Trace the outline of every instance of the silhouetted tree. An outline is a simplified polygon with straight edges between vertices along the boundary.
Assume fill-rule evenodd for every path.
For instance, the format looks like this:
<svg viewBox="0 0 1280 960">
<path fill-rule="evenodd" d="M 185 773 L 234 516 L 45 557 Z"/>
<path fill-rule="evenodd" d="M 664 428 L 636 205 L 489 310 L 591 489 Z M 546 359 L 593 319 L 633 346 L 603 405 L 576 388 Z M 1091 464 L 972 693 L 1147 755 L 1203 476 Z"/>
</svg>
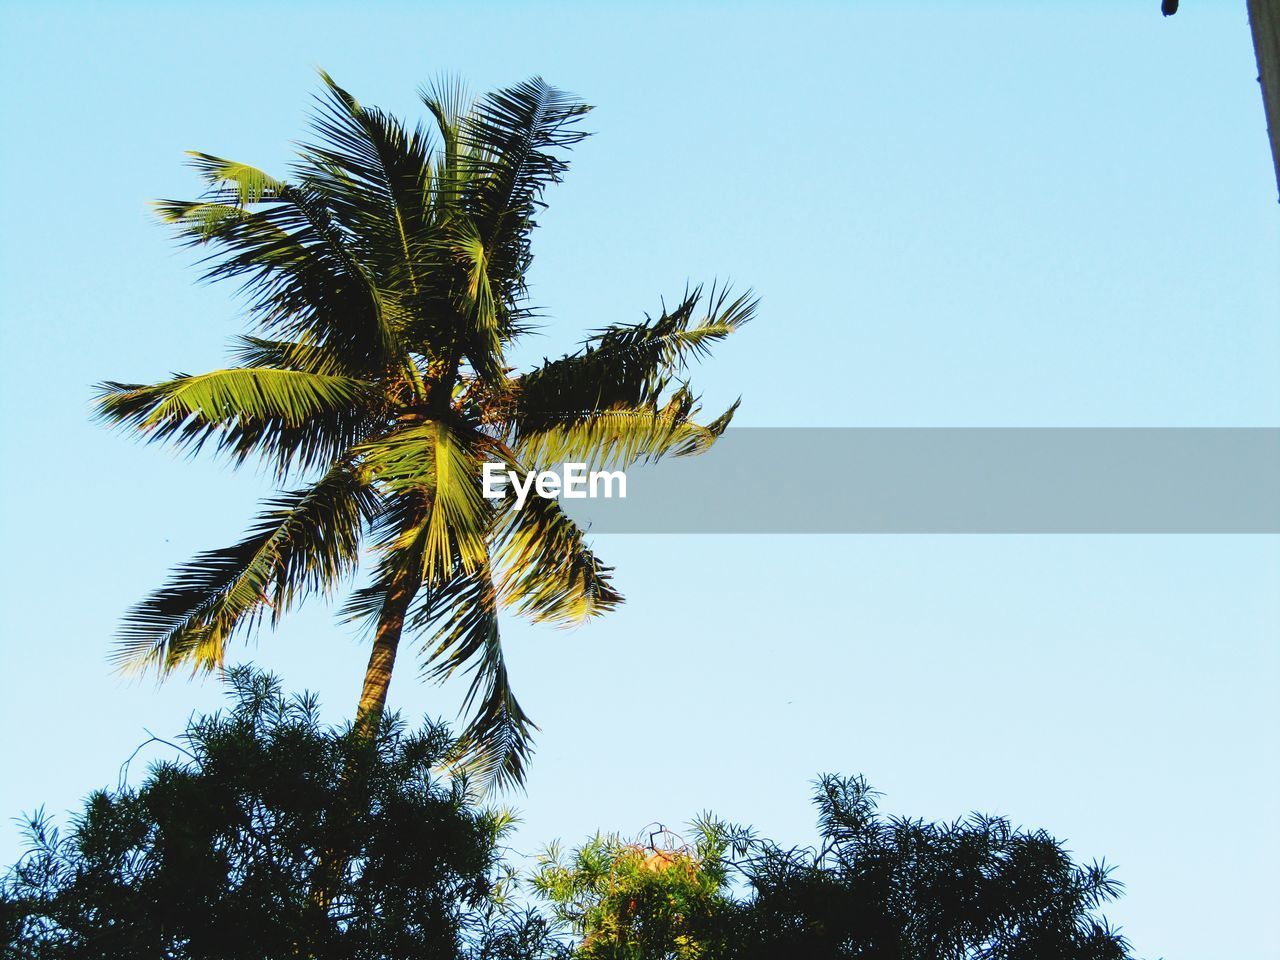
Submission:
<svg viewBox="0 0 1280 960">
<path fill-rule="evenodd" d="M 440 725 L 409 731 L 396 717 L 384 717 L 373 740 L 355 724 L 337 731 L 320 725 L 314 697 L 283 697 L 275 679 L 241 668 L 229 674 L 233 705 L 227 712 L 192 720 L 167 761 L 154 763 L 139 785 L 95 792 L 64 835 L 40 814 L 30 820 L 30 849 L 0 882 L 0 954 L 6 960 L 339 960 L 758 960 L 1127 960 L 1128 945 L 1097 911 L 1120 891 L 1104 865 L 1080 866 L 1044 831 L 1016 830 L 1004 819 L 978 816 L 941 824 L 882 816 L 864 780 L 829 776 L 819 781 L 820 848 L 786 849 L 709 815 L 696 822 L 688 844 L 661 828 L 632 842 L 601 834 L 570 854 L 552 846 L 526 884 L 502 854 L 511 815 L 476 808 L 464 776 L 444 774 L 458 747 Z"/>
<path fill-rule="evenodd" d="M 497 909 L 505 881 L 497 844 L 512 821 L 505 815 L 477 810 L 469 804 L 464 781 L 435 773 L 454 743 L 438 725 L 410 733 L 396 718 L 385 719 L 371 747 L 367 737 L 322 728 L 310 697 L 284 698 L 275 680 L 241 669 L 229 675 L 236 702 L 229 712 L 192 721 L 177 747 L 179 759 L 154 764 L 139 787 L 96 792 L 65 836 L 39 814 L 30 822 L 30 850 L 11 870 L 0 888 L 0 930 L 9 960 L 161 960 L 254 960 L 294 957 L 394 960 L 527 957 L 545 953 L 546 928 L 538 919 Z M 322 897 L 316 879 L 325 850 L 354 850 L 340 877 L 326 876 Z"/>
<path fill-rule="evenodd" d="M 795 957 L 1021 960 L 1116 960 L 1129 956 L 1127 943 L 1095 910 L 1121 889 L 1104 864 L 1076 865 L 1060 843 L 1043 831 L 1016 830 L 1006 819 L 979 815 L 943 824 L 880 815 L 873 793 L 862 778 L 823 777 L 816 794 L 822 840 L 819 850 L 785 850 L 770 844 L 744 864 L 753 895 L 738 922 L 742 927 L 734 957 L 757 959 Z"/>
</svg>

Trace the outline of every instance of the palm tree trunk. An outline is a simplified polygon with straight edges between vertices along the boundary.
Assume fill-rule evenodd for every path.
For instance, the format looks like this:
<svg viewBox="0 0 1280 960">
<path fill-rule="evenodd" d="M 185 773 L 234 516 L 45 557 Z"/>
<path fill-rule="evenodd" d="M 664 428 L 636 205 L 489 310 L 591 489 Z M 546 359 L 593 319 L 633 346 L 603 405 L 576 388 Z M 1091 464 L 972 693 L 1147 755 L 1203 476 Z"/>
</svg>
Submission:
<svg viewBox="0 0 1280 960">
<path fill-rule="evenodd" d="M 356 724 L 359 729 L 374 730 L 383 713 L 406 614 L 418 587 L 408 569 L 397 575 L 387 594 L 377 625 L 373 647 L 367 667 L 357 711 Z"/>
<path fill-rule="evenodd" d="M 384 711 L 390 681 L 407 610 L 417 590 L 417 585 L 410 573 L 413 564 L 407 564 L 394 580 L 383 604 L 375 634 L 375 640 L 366 672 L 356 716 L 355 729 L 364 734 L 373 735 Z M 312 901 L 321 911 L 328 912 L 339 874 L 349 859 L 349 854 L 339 849 L 320 850 L 313 880 Z M 344 790 L 337 799 L 336 814 L 342 816 L 343 805 L 346 801 L 345 788 L 350 771 L 343 776 Z M 373 742 L 371 738 L 367 744 L 372 750 Z"/>
</svg>

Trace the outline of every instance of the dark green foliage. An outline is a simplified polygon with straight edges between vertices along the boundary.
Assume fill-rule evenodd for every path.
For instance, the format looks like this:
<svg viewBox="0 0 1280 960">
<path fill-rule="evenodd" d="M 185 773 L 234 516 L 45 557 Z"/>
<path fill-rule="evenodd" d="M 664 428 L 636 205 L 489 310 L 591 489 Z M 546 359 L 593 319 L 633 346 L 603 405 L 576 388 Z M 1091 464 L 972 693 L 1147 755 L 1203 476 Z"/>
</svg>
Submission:
<svg viewBox="0 0 1280 960">
<path fill-rule="evenodd" d="M 754 895 L 735 923 L 743 935 L 731 956 L 754 959 L 795 957 L 1023 960 L 1119 960 L 1128 956 L 1128 944 L 1094 911 L 1120 892 L 1105 865 L 1076 866 L 1063 846 L 1043 831 L 1015 830 L 1007 820 L 977 815 L 946 825 L 883 816 L 877 811 L 873 793 L 862 779 L 828 776 L 821 779 L 816 797 L 824 846 L 818 851 L 785 850 L 767 844 L 743 866 Z"/>
<path fill-rule="evenodd" d="M 1042 831 L 1016 830 L 1004 819 L 977 816 L 945 825 L 880 816 L 872 792 L 862 779 L 827 776 L 820 781 L 817 796 L 822 837 L 821 849 L 787 849 L 756 839 L 751 832 L 708 818 L 695 825 L 695 843 L 671 850 L 599 836 L 566 858 L 554 847 L 545 857 L 533 885 L 578 938 L 577 956 L 591 960 L 786 960 L 793 958 L 873 960 L 1124 960 L 1129 946 L 1095 910 L 1120 892 L 1104 866 L 1078 867 L 1059 843 Z"/>
<path fill-rule="evenodd" d="M 537 919 L 499 915 L 494 900 L 502 885 L 497 843 L 511 820 L 470 806 L 463 781 L 439 776 L 434 769 L 455 745 L 440 726 L 411 732 L 396 720 L 385 720 L 371 750 L 368 740 L 320 727 L 313 698 L 283 698 L 274 679 L 239 670 L 230 675 L 236 703 L 230 712 L 192 721 L 178 746 L 182 759 L 154 765 L 140 787 L 96 792 L 65 836 L 38 815 L 30 825 L 31 849 L 4 881 L 0 915 L 6 958 L 98 958 L 260 960 L 279 957 L 356 958 L 453 958 L 470 954 L 501 958 L 504 942 L 537 946 L 545 936 Z M 355 851 L 339 877 L 322 877 L 323 851 Z"/>
<path fill-rule="evenodd" d="M 353 960 L 549 960 L 572 957 L 594 960 L 1127 960 L 1128 946 L 1097 911 L 1120 891 L 1104 866 L 1077 866 L 1059 843 L 1042 831 L 1016 830 L 1004 819 L 975 816 L 946 825 L 884 816 L 861 778 L 824 777 L 817 788 L 821 848 L 788 850 L 710 816 L 699 819 L 687 844 L 660 828 L 632 842 L 601 834 L 568 855 L 552 846 L 525 887 L 549 909 L 549 917 L 516 896 L 521 884 L 499 846 L 513 819 L 475 807 L 465 781 L 438 772 L 457 757 L 460 746 L 438 725 L 411 732 L 395 718 L 384 719 L 375 738 L 320 726 L 312 697 L 283 698 L 275 680 L 241 668 L 229 676 L 234 705 L 228 712 L 191 721 L 170 762 L 154 764 L 138 787 L 95 792 L 64 836 L 39 814 L 30 821 L 30 849 L 0 883 L 1 960 L 270 960 L 299 957 Z"/>
</svg>

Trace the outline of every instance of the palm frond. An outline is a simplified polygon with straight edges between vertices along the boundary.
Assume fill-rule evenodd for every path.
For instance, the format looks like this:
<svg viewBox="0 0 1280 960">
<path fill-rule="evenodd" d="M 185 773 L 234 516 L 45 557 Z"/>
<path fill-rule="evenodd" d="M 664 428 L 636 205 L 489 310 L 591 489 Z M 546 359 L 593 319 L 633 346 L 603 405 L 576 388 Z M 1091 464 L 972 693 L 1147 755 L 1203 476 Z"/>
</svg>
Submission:
<svg viewBox="0 0 1280 960">
<path fill-rule="evenodd" d="M 428 583 L 424 563 L 431 510 L 431 498 L 420 488 L 390 493 L 383 498 L 382 509 L 371 524 L 372 552 L 377 559 L 370 582 L 352 593 L 342 607 L 341 614 L 346 621 L 362 621 L 367 628 L 377 632 L 388 622 L 398 622 L 396 643 L 403 630 L 412 630 L 412 619 L 405 616 L 419 607 L 443 585 Z"/>
<path fill-rule="evenodd" d="M 517 787 L 524 782 L 528 763 L 533 753 L 533 737 L 538 728 L 522 709 L 512 690 L 496 622 L 485 634 L 485 641 L 473 670 L 473 677 L 463 709 L 472 714 L 459 739 L 459 749 L 467 761 L 467 769 L 481 784 L 484 791 Z"/>
<path fill-rule="evenodd" d="M 299 172 L 305 181 L 323 192 L 336 219 L 343 224 L 351 245 L 360 251 L 362 261 L 373 266 L 381 288 L 401 287 L 408 295 L 417 291 L 423 266 L 421 252 L 431 219 L 431 140 L 423 126 L 411 126 L 377 108 L 362 105 L 322 70 L 325 95 L 317 98 L 319 109 L 312 123 L 320 141 L 306 145 Z"/>
<path fill-rule="evenodd" d="M 428 495 L 419 487 L 387 492 L 382 496 L 379 512 L 369 521 L 370 552 L 377 558 L 368 584 L 352 592 L 340 610 L 340 617 L 346 622 L 363 622 L 367 627 L 374 628 L 386 608 L 392 588 L 402 577 L 421 586 L 424 579 L 423 559 L 430 504 Z"/>
<path fill-rule="evenodd" d="M 213 189 L 228 186 L 232 189 L 236 203 L 240 207 L 261 202 L 269 198 L 281 198 L 288 189 L 284 181 L 278 179 L 255 167 L 197 151 L 187 151 L 191 164 Z"/>
<path fill-rule="evenodd" d="M 441 576 L 457 562 L 466 573 L 473 570 L 487 558 L 486 535 L 492 510 L 480 491 L 479 463 L 472 448 L 459 433 L 442 422 L 434 422 L 434 449 L 433 458 L 435 471 L 425 564 L 428 581 Z"/>
<path fill-rule="evenodd" d="M 697 455 L 709 449 L 727 428 L 739 404 L 735 402 L 726 412 L 707 425 L 697 423 L 693 418 L 699 411 L 687 389 L 682 387 L 672 395 L 664 406 L 617 407 L 596 412 L 587 417 L 566 418 L 562 423 L 548 425 L 538 431 L 526 431 L 513 448 L 521 461 L 543 467 L 565 462 L 583 464 L 589 469 L 625 469 L 637 463 L 653 463 L 664 457 Z"/>
<path fill-rule="evenodd" d="M 462 431 L 442 421 L 426 421 L 372 440 L 356 448 L 373 477 L 397 494 L 421 493 L 430 503 L 425 532 L 424 578 L 428 583 L 441 582 L 458 566 L 469 572 L 487 557 L 485 538 L 491 522 L 492 508 L 481 494 L 479 454 L 474 441 Z"/>
<path fill-rule="evenodd" d="M 463 121 L 471 109 L 470 100 L 465 84 L 459 78 L 442 75 L 430 84 L 419 90 L 419 97 L 434 119 L 444 148 L 438 169 L 441 175 L 437 177 L 437 190 L 443 189 L 450 190 L 458 185 L 453 181 L 458 169 L 459 140 Z"/>
<path fill-rule="evenodd" d="M 624 598 L 612 585 L 612 568 L 603 564 L 588 546 L 582 530 L 563 511 L 557 501 L 536 496 L 529 498 L 520 510 L 508 509 L 494 537 L 499 597 L 512 611 L 537 623 L 548 623 L 558 626 L 574 626 L 610 611 L 622 603 Z"/>
<path fill-rule="evenodd" d="M 196 165 L 211 184 L 204 197 L 196 201 L 164 200 L 157 203 L 158 212 L 191 244 L 215 246 L 204 275 L 205 280 L 240 279 L 251 311 L 264 332 L 331 345 L 345 360 L 349 371 L 378 371 L 399 352 L 393 324 L 396 304 L 393 297 L 383 295 L 356 255 L 358 246 L 332 215 L 326 196 L 312 185 L 289 185 L 251 167 L 204 154 L 194 154 Z"/>
<path fill-rule="evenodd" d="M 165 673 L 186 662 L 196 669 L 212 669 L 222 664 L 225 648 L 235 631 L 254 627 L 267 607 L 273 624 L 304 594 L 329 591 L 356 568 L 364 523 L 378 512 L 378 499 L 356 468 L 345 463 L 335 467 L 315 485 L 270 499 L 244 539 L 230 547 L 201 553 L 173 573 L 165 585 L 126 613 L 114 659 L 121 669 L 156 668 Z"/>
<path fill-rule="evenodd" d="M 428 632 L 426 665 L 429 678 L 443 681 L 462 667 L 473 675 L 461 710 L 470 717 L 459 739 L 459 751 L 464 768 L 479 780 L 484 790 L 520 785 L 532 752 L 532 736 L 537 727 L 525 713 L 512 692 L 499 632 L 497 595 L 487 564 L 467 573 L 461 573 L 440 589 L 430 592 L 426 603 L 415 613 L 413 627 Z"/>
<path fill-rule="evenodd" d="M 450 258 L 461 267 L 463 280 L 459 300 L 460 312 L 468 322 L 467 336 L 474 346 L 467 352 L 490 357 L 496 367 L 502 358 L 502 339 L 507 330 L 508 305 L 496 294 L 490 274 L 490 255 L 478 230 L 469 220 L 461 219 L 453 224 L 444 245 Z"/>
<path fill-rule="evenodd" d="M 346 372 L 342 358 L 331 349 L 322 344 L 287 340 L 276 340 L 251 336 L 239 336 L 233 342 L 232 355 L 238 368 L 265 368 L 300 371 L 331 376 L 345 376 Z"/>
<path fill-rule="evenodd" d="M 574 126 L 591 108 L 578 99 L 547 84 L 539 77 L 481 97 L 463 123 L 460 138 L 467 155 L 470 206 L 487 247 L 495 246 L 499 240 L 519 238 L 533 225 L 530 219 L 546 187 L 559 181 L 569 164 L 554 152 L 566 150 L 589 135 Z"/>
<path fill-rule="evenodd" d="M 240 463 L 251 454 L 261 454 L 274 461 L 281 474 L 294 467 L 302 469 L 333 461 L 345 450 L 361 439 L 376 408 L 376 389 L 373 383 L 348 377 L 288 369 L 262 368 L 231 368 L 198 375 L 178 375 L 171 380 L 151 385 L 106 382 L 98 385 L 97 415 L 105 421 L 133 428 L 150 440 L 170 440 L 195 452 L 209 441 Z"/>
<path fill-rule="evenodd" d="M 672 310 L 664 309 L 656 319 L 648 318 L 641 324 L 608 326 L 591 336 L 579 352 L 545 363 L 515 380 L 512 418 L 514 433 L 518 437 L 587 420 L 604 411 L 657 405 L 672 376 L 684 370 L 690 361 L 706 356 L 712 347 L 750 320 L 758 303 L 748 292 L 734 297 L 728 287 L 712 288 L 706 296 L 706 305 L 699 319 L 698 307 L 705 299 L 701 286 L 688 291 Z"/>
<path fill-rule="evenodd" d="M 546 187 L 560 180 L 568 165 L 560 154 L 587 136 L 574 125 L 590 108 L 575 98 L 536 78 L 482 97 L 463 120 L 459 128 L 458 205 L 465 212 L 467 224 L 483 254 L 487 278 L 497 298 L 510 312 L 525 295 L 525 279 L 531 260 L 529 236 L 536 224 L 534 217 Z M 479 376 L 496 380 L 502 372 L 501 343 L 515 335 L 515 328 L 499 329 L 496 346 L 492 328 L 477 325 L 463 347 L 463 354 Z"/>
</svg>

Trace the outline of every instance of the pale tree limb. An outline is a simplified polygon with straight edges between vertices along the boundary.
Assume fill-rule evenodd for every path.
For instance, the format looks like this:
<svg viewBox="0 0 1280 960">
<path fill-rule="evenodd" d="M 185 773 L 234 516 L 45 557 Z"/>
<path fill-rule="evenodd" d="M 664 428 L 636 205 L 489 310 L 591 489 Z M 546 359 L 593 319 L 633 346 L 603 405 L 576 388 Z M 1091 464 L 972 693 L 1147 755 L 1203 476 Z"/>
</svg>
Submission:
<svg viewBox="0 0 1280 960">
<path fill-rule="evenodd" d="M 1280 195 L 1280 0 L 1248 0 L 1247 4 L 1271 148 L 1276 175 L 1278 195 Z"/>
</svg>

